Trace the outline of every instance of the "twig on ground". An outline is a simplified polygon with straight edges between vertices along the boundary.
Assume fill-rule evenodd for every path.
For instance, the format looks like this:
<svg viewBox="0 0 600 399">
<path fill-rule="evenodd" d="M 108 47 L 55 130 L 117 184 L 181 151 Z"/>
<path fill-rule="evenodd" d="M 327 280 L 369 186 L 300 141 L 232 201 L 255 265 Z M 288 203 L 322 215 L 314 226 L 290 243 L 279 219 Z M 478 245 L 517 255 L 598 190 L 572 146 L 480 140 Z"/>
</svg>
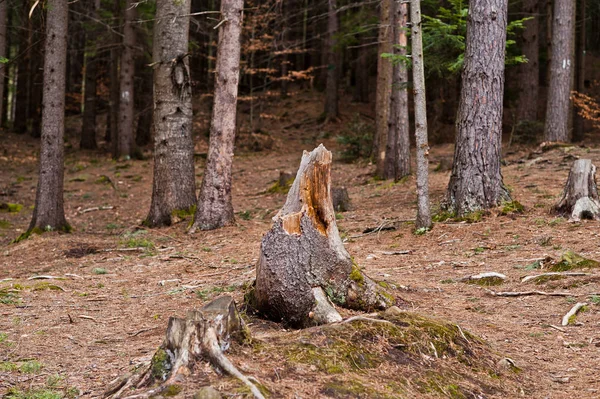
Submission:
<svg viewBox="0 0 600 399">
<path fill-rule="evenodd" d="M 567 332 L 564 328 L 559 327 L 555 325 L 549 325 L 549 327 L 550 327 L 564 333 Z"/>
<path fill-rule="evenodd" d="M 68 277 L 76 278 L 80 279 L 84 279 L 85 278 L 76 274 L 70 273 L 66 273 L 65 276 Z"/>
<path fill-rule="evenodd" d="M 57 277 L 49 275 L 35 275 L 30 277 L 26 280 L 30 280 L 47 279 L 56 279 L 60 277 Z"/>
<path fill-rule="evenodd" d="M 512 292 L 495 292 L 491 290 L 486 290 L 489 294 L 493 296 L 504 297 L 508 297 L 529 296 L 533 295 L 550 296 L 577 296 L 577 294 L 566 292 L 552 292 L 534 291 Z"/>
<path fill-rule="evenodd" d="M 138 331 L 137 332 L 129 333 L 127 334 L 130 335 L 132 337 L 134 337 L 145 332 L 153 330 L 157 328 L 158 327 L 151 327 L 149 328 L 145 328 Z"/>
<path fill-rule="evenodd" d="M 13 278 L 7 278 L 3 279 L 0 279 L 0 283 L 6 282 L 14 280 Z"/>
<path fill-rule="evenodd" d="M 412 250 L 403 250 L 399 251 L 377 251 L 384 255 L 405 255 L 410 254 L 414 251 Z"/>
<path fill-rule="evenodd" d="M 587 306 L 587 303 L 583 302 L 579 302 L 573 306 L 565 316 L 563 316 L 562 321 L 562 326 L 567 326 L 570 324 L 571 318 L 575 316 L 583 307 Z"/>
<path fill-rule="evenodd" d="M 77 317 L 84 319 L 91 320 L 97 323 L 98 323 L 97 319 L 94 318 L 94 317 L 86 315 L 80 315 Z"/>
<path fill-rule="evenodd" d="M 93 207 L 84 209 L 80 211 L 79 210 L 79 214 L 82 214 L 95 211 L 111 210 L 115 208 L 116 207 L 110 206 L 101 206 L 97 207 Z"/>
</svg>

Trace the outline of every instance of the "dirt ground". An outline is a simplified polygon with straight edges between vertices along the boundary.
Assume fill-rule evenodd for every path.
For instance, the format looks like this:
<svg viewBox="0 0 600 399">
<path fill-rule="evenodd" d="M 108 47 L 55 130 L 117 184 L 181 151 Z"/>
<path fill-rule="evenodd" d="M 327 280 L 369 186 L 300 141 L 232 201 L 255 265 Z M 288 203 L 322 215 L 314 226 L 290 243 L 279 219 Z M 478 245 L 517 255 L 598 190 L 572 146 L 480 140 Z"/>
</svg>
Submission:
<svg viewBox="0 0 600 399">
<path fill-rule="evenodd" d="M 109 381 L 125 373 L 142 359 L 150 357 L 161 342 L 170 316 L 181 316 L 225 292 L 241 302 L 245 286 L 253 280 L 261 237 L 270 228 L 271 218 L 284 203 L 285 194 L 267 192 L 282 170 L 295 171 L 303 150 L 309 150 L 322 142 L 340 159 L 340 147 L 335 138 L 356 112 L 367 112 L 355 104 L 344 104 L 344 116 L 339 124 L 318 125 L 313 96 L 301 92 L 293 100 L 274 101 L 268 107 L 273 115 L 264 115 L 262 128 L 274 141 L 274 148 L 258 152 L 238 151 L 234 162 L 234 205 L 237 217 L 236 225 L 214 231 L 186 235 L 187 220 L 168 228 L 149 230 L 140 225 L 150 207 L 152 159 L 115 162 L 104 152 L 79 152 L 68 148 L 65 168 L 65 215 L 74 228 L 73 234 L 46 233 L 15 244 L 9 244 L 18 235 L 27 230 L 35 198 L 38 147 L 35 140 L 5 132 L 0 134 L 0 202 L 23 205 L 19 212 L 0 212 L 0 395 L 16 387 L 22 390 L 49 385 L 73 396 L 99 397 Z M 600 363 L 599 275 L 593 269 L 581 270 L 587 274 L 539 283 L 521 283 L 522 277 L 543 272 L 535 269 L 535 260 L 551 257 L 559 260 L 568 251 L 600 261 L 598 221 L 571 223 L 550 213 L 550 208 L 557 200 L 573 160 L 582 156 L 600 162 L 600 149 L 593 143 L 586 147 L 560 147 L 543 153 L 539 148 L 505 148 L 504 180 L 514 198 L 524 205 L 525 212 L 502 215 L 495 210 L 476 223 L 441 221 L 428 234 L 414 235 L 412 222 L 416 211 L 415 177 L 399 183 L 373 180 L 374 165 L 334 161 L 332 179 L 334 184 L 348 187 L 354 209 L 340 215 L 338 226 L 348 251 L 370 276 L 396 285 L 392 293 L 408 304 L 409 311 L 458 324 L 463 329 L 485 340 L 497 358 L 510 357 L 521 371 L 495 383 L 498 389 L 478 397 L 600 398 L 597 366 Z M 388 385 L 396 380 L 396 373 L 384 367 L 333 376 L 310 367 L 288 368 L 279 354 L 269 354 L 255 348 L 235 348 L 231 358 L 243 371 L 256 377 L 271 391 L 271 397 L 463 397 L 447 390 L 416 390 L 378 396 L 368 390 L 335 392 L 322 387 L 333 380 L 350 386 L 355 375 L 368 386 Z M 452 145 L 433 146 L 430 158 L 431 199 L 435 209 L 442 198 L 451 172 L 437 166 L 452 160 Z M 276 340 L 298 339 L 298 333 L 250 317 L 250 328 L 258 338 L 270 343 L 269 350 L 277 351 Z M 207 381 L 227 394 L 225 397 L 240 397 L 231 390 L 235 385 L 230 379 L 220 378 L 206 365 L 199 366 L 198 375 L 203 377 L 192 383 L 199 386 Z M 485 287 L 460 281 L 461 278 L 490 270 L 508 276 L 504 285 Z M 569 293 L 564 296 L 493 297 L 489 291 L 540 291 Z M 579 314 L 574 325 L 559 327 L 564 315 L 576 302 L 588 302 L 587 310 Z M 197 134 L 197 180 L 200 184 L 208 141 L 204 135 Z M 205 132 L 208 118 L 206 110 L 196 112 L 196 131 Z M 47 280 L 31 280 L 30 277 L 45 274 L 56 278 Z M 365 228 L 393 227 L 364 235 Z M 242 132 L 247 131 L 247 115 L 243 113 Z M 76 137 L 67 139 L 76 148 Z"/>
</svg>

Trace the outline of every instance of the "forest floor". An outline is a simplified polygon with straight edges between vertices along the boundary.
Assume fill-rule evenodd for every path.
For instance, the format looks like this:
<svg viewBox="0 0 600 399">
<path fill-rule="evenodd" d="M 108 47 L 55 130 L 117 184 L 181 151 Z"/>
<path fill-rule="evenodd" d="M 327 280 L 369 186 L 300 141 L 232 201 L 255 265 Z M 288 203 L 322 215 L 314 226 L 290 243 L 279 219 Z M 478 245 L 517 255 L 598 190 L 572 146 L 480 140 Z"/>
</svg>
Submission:
<svg viewBox="0 0 600 399">
<path fill-rule="evenodd" d="M 597 367 L 600 362 L 600 271 L 583 268 L 585 275 L 523 283 L 521 277 L 547 271 L 542 268 L 572 251 L 586 258 L 600 260 L 600 229 L 597 221 L 570 222 L 549 213 L 560 194 L 573 160 L 582 156 L 600 163 L 600 147 L 561 147 L 544 152 L 538 147 L 505 148 L 504 180 L 514 196 L 525 208 L 523 213 L 492 211 L 476 222 L 440 221 L 426 235 L 413 234 L 416 200 L 414 176 L 397 183 L 372 179 L 374 166 L 364 161 L 340 163 L 340 145 L 335 139 L 353 122 L 353 114 L 364 111 L 357 104 L 345 104 L 341 123 L 320 125 L 313 95 L 301 92 L 295 98 L 266 104 L 274 114 L 264 116 L 262 129 L 273 141 L 273 148 L 257 152 L 239 150 L 234 160 L 233 193 L 237 224 L 220 230 L 185 234 L 189 220 L 167 228 L 150 230 L 141 226 L 151 203 L 152 159 L 115 162 L 104 152 L 67 151 L 65 174 L 65 213 L 74 230 L 72 234 L 45 233 L 12 245 L 10 241 L 26 230 L 31 218 L 37 179 L 37 141 L 9 133 L 0 134 L 0 202 L 23 205 L 2 210 L 0 220 L 0 395 L 12 390 L 41 389 L 86 397 L 99 397 L 108 383 L 151 355 L 162 342 L 169 316 L 180 316 L 225 292 L 242 302 L 245 287 L 253 280 L 262 235 L 270 228 L 271 219 L 286 200 L 283 193 L 269 192 L 282 170 L 296 171 L 303 150 L 310 150 L 321 142 L 334 151 L 333 184 L 348 187 L 353 209 L 339 215 L 338 226 L 347 249 L 369 276 L 389 283 L 406 310 L 438 320 L 446 320 L 483 339 L 493 365 L 501 358 L 511 358 L 516 365 L 515 371 L 483 376 L 475 361 L 465 366 L 434 350 L 412 363 L 398 356 L 374 364 L 340 360 L 337 368 L 327 368 L 333 352 L 325 359 L 299 358 L 297 343 L 308 337 L 250 316 L 250 328 L 260 344 L 234 347 L 229 356 L 243 372 L 256 377 L 275 397 L 296 398 L 336 397 L 341 398 L 481 397 L 582 398 L 600 397 Z M 430 179 L 432 204 L 440 204 L 449 178 L 453 146 L 443 145 L 431 148 Z M 229 397 L 242 397 L 239 383 L 216 375 L 207 365 L 199 365 L 186 391 L 210 383 Z M 491 271 L 508 276 L 502 285 L 485 287 L 460 281 L 464 277 Z M 496 297 L 489 290 L 565 292 L 567 296 L 542 296 Z M 573 325 L 560 328 L 561 319 L 577 301 L 589 303 Z M 195 122 L 196 132 L 207 131 L 208 112 L 198 105 Z M 207 138 L 197 137 L 196 154 L 206 153 Z M 197 157 L 198 186 L 204 165 L 202 156 Z M 247 133 L 247 114 L 242 114 L 242 135 Z M 50 275 L 55 279 L 30 280 L 35 275 Z M 365 228 L 390 228 L 364 235 Z M 341 310 L 345 317 L 357 313 Z M 76 138 L 67 139 L 76 148 Z"/>
</svg>

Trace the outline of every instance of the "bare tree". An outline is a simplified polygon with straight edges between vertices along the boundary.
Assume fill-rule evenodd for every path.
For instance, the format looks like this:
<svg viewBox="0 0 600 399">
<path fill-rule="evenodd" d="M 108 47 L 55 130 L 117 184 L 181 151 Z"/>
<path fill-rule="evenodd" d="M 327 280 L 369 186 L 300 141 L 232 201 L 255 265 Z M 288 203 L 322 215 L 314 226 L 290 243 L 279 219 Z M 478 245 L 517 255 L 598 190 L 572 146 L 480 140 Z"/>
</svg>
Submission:
<svg viewBox="0 0 600 399">
<path fill-rule="evenodd" d="M 550 64 L 550 82 L 547 100 L 546 119 L 544 133 L 544 140 L 551 141 L 569 142 L 570 94 L 573 82 L 574 64 L 574 46 L 575 0 L 555 0 L 554 5 L 552 24 L 552 52 Z"/>
<path fill-rule="evenodd" d="M 429 150 L 427 132 L 426 95 L 424 73 L 424 61 L 422 41 L 421 11 L 420 0 L 412 0 L 410 9 L 412 34 L 411 36 L 412 52 L 413 74 L 413 85 L 415 116 L 416 153 L 417 173 L 417 197 L 418 211 L 415 225 L 417 229 L 422 228 L 431 228 L 431 217 L 429 199 L 428 158 Z"/>
<path fill-rule="evenodd" d="M 97 148 L 96 135 L 96 112 L 97 84 L 98 58 L 95 50 L 87 50 L 85 57 L 85 78 L 84 101 L 84 108 L 82 120 L 82 129 L 80 147 L 84 149 L 93 149 Z M 92 25 L 86 31 L 87 43 L 95 43 L 97 37 L 99 33 L 97 25 Z M 100 7 L 100 0 L 88 0 L 87 5 L 90 6 L 89 15 L 92 19 L 97 19 L 97 12 Z"/>
<path fill-rule="evenodd" d="M 336 7 L 336 0 L 328 0 L 328 21 L 327 44 L 327 66 L 326 89 L 325 113 L 328 120 L 334 120 L 338 118 L 339 109 L 338 108 L 338 58 L 336 46 L 336 41 L 335 37 L 338 31 L 338 17 Z"/>
<path fill-rule="evenodd" d="M 37 188 L 35 206 L 31 223 L 26 234 L 51 230 L 70 231 L 70 227 L 65 218 L 63 200 L 64 162 L 64 119 L 65 97 L 65 84 L 67 49 L 68 0 L 48 0 L 46 24 L 47 24 L 45 48 L 43 91 L 42 123 L 40 157 L 40 173 Z"/>
<path fill-rule="evenodd" d="M 233 154 L 235 137 L 240 55 L 240 44 L 243 10 L 243 0 L 221 0 L 221 17 L 223 21 L 219 29 L 219 38 L 217 56 L 215 92 L 210 134 L 208 157 L 200 192 L 194 225 L 190 228 L 192 232 L 198 228 L 205 230 L 218 228 L 233 223 L 234 219 L 231 190 Z"/>
<path fill-rule="evenodd" d="M 7 1 L 0 1 L 0 57 L 7 58 L 7 53 L 6 38 L 8 15 L 7 5 Z M 2 117 L 4 114 L 4 83 L 5 77 L 7 70 L 4 63 L 0 63 L 0 127 L 3 123 Z"/>
<path fill-rule="evenodd" d="M 135 70 L 134 57 L 135 35 L 133 24 L 136 12 L 131 0 L 125 0 L 125 16 L 123 28 L 123 46 L 121 54 L 120 71 L 120 91 L 118 124 L 117 153 L 117 157 L 128 157 L 132 155 L 134 142 L 134 132 L 133 128 L 134 116 L 134 82 Z"/>
<path fill-rule="evenodd" d="M 382 0 L 380 12 L 379 41 L 377 64 L 376 101 L 375 109 L 376 111 L 376 129 L 372 155 L 376 163 L 376 175 L 382 177 L 384 176 L 385 155 L 387 143 L 390 103 L 392 87 L 392 81 L 393 67 L 390 60 L 380 56 L 385 53 L 389 54 L 393 52 L 392 41 L 392 36 L 393 30 L 391 26 L 392 4 L 392 0 Z"/>
<path fill-rule="evenodd" d="M 384 178 L 398 180 L 410 174 L 410 143 L 408 97 L 407 87 L 408 73 L 405 63 L 396 61 L 393 67 L 393 79 L 392 92 L 390 104 L 389 127 L 385 157 Z M 407 4 L 399 0 L 394 0 L 393 5 L 394 12 L 392 20 L 392 24 L 394 31 L 394 54 L 398 56 L 406 56 L 407 37 L 406 33 L 407 17 Z"/>
<path fill-rule="evenodd" d="M 534 121 L 538 119 L 537 115 L 538 103 L 539 81 L 539 8 L 540 0 L 524 0 L 522 5 L 525 16 L 533 18 L 525 22 L 525 28 L 522 35 L 522 51 L 528 61 L 519 66 L 521 91 L 519 96 L 518 117 L 519 121 L 529 120 Z"/>
<path fill-rule="evenodd" d="M 190 13 L 191 0 L 174 1 L 160 0 L 157 4 L 153 46 L 154 84 L 154 110 L 153 115 L 155 127 L 154 152 L 154 175 L 151 207 L 145 223 L 151 226 L 171 225 L 175 212 L 180 211 L 189 212 L 196 203 L 192 129 L 192 93 L 188 59 L 189 17 L 176 17 Z"/>
<path fill-rule="evenodd" d="M 506 33 L 507 17 L 507 0 L 470 0 L 461 94 L 456 124 L 457 130 L 453 167 L 444 206 L 458 215 L 463 215 L 477 210 L 491 208 L 511 198 L 503 183 L 501 172 L 501 147 Z"/>
</svg>

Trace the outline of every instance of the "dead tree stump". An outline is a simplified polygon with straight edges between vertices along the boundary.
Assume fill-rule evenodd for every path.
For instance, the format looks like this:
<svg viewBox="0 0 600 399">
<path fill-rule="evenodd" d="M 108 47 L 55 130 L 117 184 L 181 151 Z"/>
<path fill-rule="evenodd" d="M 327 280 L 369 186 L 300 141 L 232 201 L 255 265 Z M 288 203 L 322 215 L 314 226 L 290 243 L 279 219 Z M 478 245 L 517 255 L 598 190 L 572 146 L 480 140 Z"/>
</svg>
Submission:
<svg viewBox="0 0 600 399">
<path fill-rule="evenodd" d="M 111 383 L 105 393 L 104 397 L 114 399 L 125 397 L 130 393 L 130 389 L 148 387 L 158 382 L 158 386 L 143 393 L 136 393 L 130 398 L 149 398 L 160 394 L 173 384 L 182 380 L 191 374 L 191 368 L 195 362 L 203 359 L 208 361 L 222 373 L 236 377 L 248 386 L 255 397 L 260 399 L 264 398 L 259 389 L 226 358 L 223 352 L 228 349 L 232 340 L 241 343 L 248 338 L 248 334 L 238 313 L 233 299 L 229 296 L 222 296 L 211 302 L 198 311 L 190 311 L 185 318 L 170 317 L 165 340 L 155 353 L 150 363 L 143 367 L 138 373 L 121 377 Z"/>
<path fill-rule="evenodd" d="M 332 197 L 333 207 L 336 212 L 345 212 L 350 210 L 351 208 L 349 195 L 346 187 L 340 186 L 342 187 L 334 187 L 331 189 Z"/>
<path fill-rule="evenodd" d="M 282 321 L 296 328 L 342 320 L 340 316 L 331 303 L 363 310 L 384 309 L 392 304 L 393 298 L 381 291 L 379 286 L 362 273 L 344 247 L 338 232 L 331 196 L 330 175 L 332 154 L 321 145 L 310 153 L 304 152 L 299 169 L 284 206 L 273 219 L 273 225 L 262 240 L 252 304 L 259 312 L 276 321 Z"/>
<path fill-rule="evenodd" d="M 595 177 L 596 168 L 592 163 L 590 159 L 580 159 L 575 161 L 570 171 L 561 199 L 554 207 L 556 213 L 564 216 L 568 216 L 571 221 L 578 221 L 582 219 L 589 219 L 600 220 L 600 202 Z"/>
</svg>

